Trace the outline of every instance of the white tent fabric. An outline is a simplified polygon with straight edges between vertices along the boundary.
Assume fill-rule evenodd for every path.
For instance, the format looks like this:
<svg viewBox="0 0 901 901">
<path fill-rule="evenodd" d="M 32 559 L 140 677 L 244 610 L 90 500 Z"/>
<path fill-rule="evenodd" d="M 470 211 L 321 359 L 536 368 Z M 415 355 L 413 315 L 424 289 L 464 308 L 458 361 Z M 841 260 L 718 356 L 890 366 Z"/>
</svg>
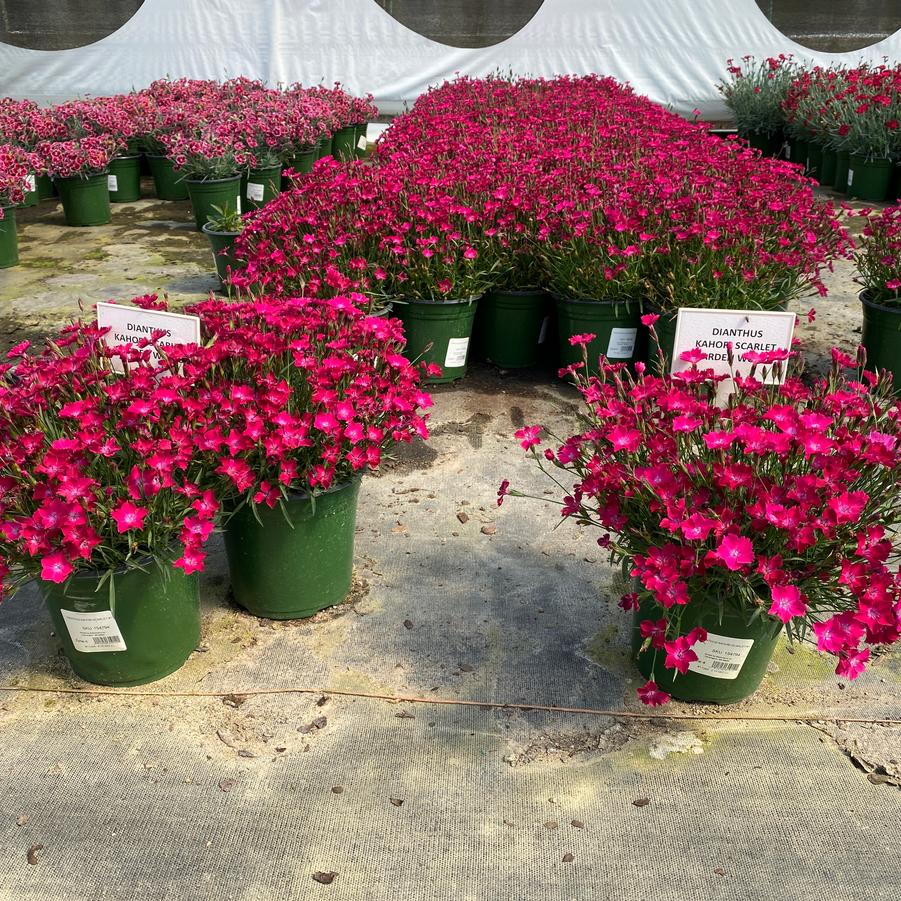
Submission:
<svg viewBox="0 0 901 901">
<path fill-rule="evenodd" d="M 145 86 L 161 76 L 220 79 L 240 75 L 263 79 L 271 84 L 336 82 L 355 94 L 373 93 L 382 112 L 397 112 L 430 86 L 460 73 L 479 77 L 497 71 L 536 76 L 600 73 L 630 82 L 637 91 L 686 114 L 698 107 L 705 118 L 721 118 L 727 113 L 713 85 L 725 72 L 725 59 L 750 54 L 757 57 L 787 53 L 815 62 L 899 59 L 901 31 L 866 49 L 846 54 L 815 53 L 792 42 L 773 27 L 752 0 L 546 0 L 531 21 L 509 39 L 487 48 L 461 49 L 437 43 L 403 26 L 372 0 L 146 0 L 135 15 L 116 32 L 90 46 L 58 51 L 37 51 L 0 44 L 0 94 L 50 103 L 79 96 L 111 94 Z"/>
</svg>

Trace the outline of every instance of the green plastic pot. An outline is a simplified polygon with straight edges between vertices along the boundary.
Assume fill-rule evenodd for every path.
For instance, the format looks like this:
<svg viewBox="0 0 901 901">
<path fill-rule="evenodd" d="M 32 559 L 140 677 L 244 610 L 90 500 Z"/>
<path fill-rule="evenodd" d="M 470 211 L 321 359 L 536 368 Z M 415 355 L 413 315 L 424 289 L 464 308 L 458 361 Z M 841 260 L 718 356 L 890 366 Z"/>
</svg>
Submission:
<svg viewBox="0 0 901 901">
<path fill-rule="evenodd" d="M 308 173 L 312 171 L 314 165 L 318 158 L 318 151 L 316 147 L 312 147 L 300 151 L 288 160 L 284 168 L 293 170 L 298 173 Z M 287 190 L 292 187 L 291 180 L 286 177 L 283 169 L 281 186 L 282 190 Z"/>
<path fill-rule="evenodd" d="M 847 179 L 848 179 L 849 161 L 850 157 L 848 151 L 838 151 L 836 154 L 836 168 L 833 186 L 836 191 L 842 193 L 846 193 L 848 188 Z"/>
<path fill-rule="evenodd" d="M 442 301 L 411 299 L 396 303 L 393 314 L 403 322 L 406 339 L 406 355 L 413 360 L 436 364 L 442 368 L 442 375 L 424 379 L 425 384 L 440 384 L 457 380 L 466 375 L 469 348 L 478 301 L 479 297 L 467 299 Z"/>
<path fill-rule="evenodd" d="M 820 184 L 824 186 L 833 186 L 836 178 L 837 158 L 837 152 L 833 150 L 822 149 L 822 153 L 819 180 Z"/>
<path fill-rule="evenodd" d="M 17 264 L 19 260 L 17 240 L 17 229 L 15 207 L 5 205 L 2 209 L 3 215 L 0 219 L 0 269 L 9 268 Z"/>
<path fill-rule="evenodd" d="M 787 158 L 790 162 L 798 164 L 806 167 L 808 155 L 808 142 L 804 140 L 789 138 L 787 144 Z"/>
<path fill-rule="evenodd" d="M 59 638 L 75 673 L 84 680 L 100 685 L 131 686 L 156 681 L 180 668 L 200 642 L 199 582 L 196 575 L 185 575 L 183 571 L 167 565 L 161 569 L 153 560 L 146 560 L 145 571 L 136 569 L 118 572 L 113 576 L 115 596 L 111 612 L 109 582 L 100 585 L 100 574 L 96 572 L 78 572 L 61 584 L 40 581 L 39 585 Z M 111 614 L 125 644 L 123 651 L 115 635 L 98 627 L 97 621 L 109 623 Z M 79 629 L 79 625 L 94 630 L 97 640 Z M 69 626 L 63 611 L 68 613 Z M 117 650 L 105 650 L 109 645 Z M 73 632 L 80 640 L 74 641 Z"/>
<path fill-rule="evenodd" d="M 354 140 L 355 155 L 357 159 L 364 159 L 367 155 L 368 143 L 361 147 L 360 144 L 361 138 L 365 139 L 367 134 L 367 123 L 362 123 L 354 126 L 355 131 Z"/>
<path fill-rule="evenodd" d="M 57 192 L 55 186 L 51 177 L 45 174 L 36 176 L 36 184 L 38 197 L 38 201 L 52 198 L 57 196 Z"/>
<path fill-rule="evenodd" d="M 587 300 L 556 297 L 560 367 L 566 367 L 582 360 L 582 345 L 573 346 L 569 339 L 574 335 L 590 333 L 596 336 L 587 346 L 589 373 L 594 375 L 598 370 L 598 359 L 602 355 L 611 363 L 632 363 L 643 358 L 644 350 L 642 345 L 640 325 L 641 307 L 637 301 L 627 299 L 615 300 Z"/>
<path fill-rule="evenodd" d="M 318 146 L 319 159 L 332 156 L 333 154 L 333 138 L 330 134 L 330 136 L 320 138 Z"/>
<path fill-rule="evenodd" d="M 351 588 L 356 512 L 360 481 L 356 479 L 313 497 L 298 494 L 273 509 L 258 504 L 255 511 L 248 505 L 241 507 L 226 523 L 224 536 L 233 594 L 237 603 L 256 616 L 280 620 L 308 617 L 345 599 Z"/>
<path fill-rule="evenodd" d="M 856 154 L 850 154 L 847 181 L 847 193 L 849 197 L 869 202 L 883 202 L 888 196 L 893 165 L 892 161 L 887 159 L 880 159 L 872 160 Z"/>
<path fill-rule="evenodd" d="M 763 156 L 773 157 L 777 156 L 781 150 L 783 143 L 782 135 L 778 133 L 774 134 L 769 134 L 757 131 L 740 131 L 738 135 L 747 141 L 750 147 L 759 150 Z"/>
<path fill-rule="evenodd" d="M 356 158 L 356 149 L 355 145 L 356 137 L 356 130 L 355 126 L 345 126 L 337 130 L 333 136 L 333 143 L 332 148 L 334 157 L 339 160 L 347 162 Z"/>
<path fill-rule="evenodd" d="M 901 301 L 891 305 L 884 302 L 880 303 L 867 290 L 859 294 L 863 309 L 862 343 L 867 353 L 867 369 L 874 371 L 886 370 L 892 374 L 896 393 L 901 393 Z"/>
<path fill-rule="evenodd" d="M 241 178 L 241 194 L 242 210 L 247 211 L 262 208 L 281 192 L 281 164 L 276 166 L 250 169 L 246 175 Z"/>
<path fill-rule="evenodd" d="M 495 290 L 488 293 L 479 303 L 474 328 L 474 341 L 479 357 L 504 369 L 528 367 L 538 364 L 541 358 L 542 346 L 547 339 L 551 302 L 550 296 L 540 288 L 516 291 Z"/>
<path fill-rule="evenodd" d="M 217 215 L 216 208 L 223 211 L 227 210 L 241 212 L 242 208 L 241 197 L 241 179 L 240 174 L 225 178 L 204 180 L 198 179 L 186 179 L 189 194 L 197 230 L 202 230 L 204 226 L 211 217 Z"/>
<path fill-rule="evenodd" d="M 90 227 L 108 224 L 111 220 L 110 198 L 108 190 L 107 173 L 103 172 L 83 178 L 75 177 L 54 179 L 60 196 L 67 225 L 75 227 Z"/>
<path fill-rule="evenodd" d="M 822 161 L 823 151 L 821 145 L 814 142 L 809 142 L 806 172 L 809 177 L 819 180 L 822 168 Z"/>
<path fill-rule="evenodd" d="M 661 689 L 682 701 L 721 704 L 736 703 L 753 694 L 760 685 L 777 644 L 783 623 L 764 614 L 751 621 L 752 613 L 727 600 L 721 607 L 716 598 L 694 598 L 686 606 L 670 614 L 681 614 L 679 633 L 685 635 L 696 626 L 708 631 L 708 641 L 695 644 L 692 650 L 700 657 L 685 674 L 664 666 L 666 650 L 649 647 L 641 652 L 643 641 L 640 631 L 640 621 L 649 619 L 658 620 L 663 614 L 659 607 L 648 600 L 635 612 L 632 639 L 632 653 L 639 671 L 645 679 L 653 679 Z"/>
<path fill-rule="evenodd" d="M 167 156 L 147 154 L 146 158 L 154 183 L 157 198 L 166 201 L 183 201 L 189 198 L 188 186 L 185 179 L 175 170 L 173 162 Z"/>
<path fill-rule="evenodd" d="M 108 188 L 110 201 L 114 203 L 131 202 L 139 200 L 141 196 L 140 183 L 140 155 L 135 155 L 115 157 L 109 164 L 108 177 Z"/>
<path fill-rule="evenodd" d="M 201 229 L 208 239 L 212 249 L 215 267 L 221 283 L 225 286 L 229 271 L 233 271 L 237 268 L 235 258 L 232 251 L 234 243 L 240 232 L 224 232 L 214 231 L 207 223 Z"/>
</svg>

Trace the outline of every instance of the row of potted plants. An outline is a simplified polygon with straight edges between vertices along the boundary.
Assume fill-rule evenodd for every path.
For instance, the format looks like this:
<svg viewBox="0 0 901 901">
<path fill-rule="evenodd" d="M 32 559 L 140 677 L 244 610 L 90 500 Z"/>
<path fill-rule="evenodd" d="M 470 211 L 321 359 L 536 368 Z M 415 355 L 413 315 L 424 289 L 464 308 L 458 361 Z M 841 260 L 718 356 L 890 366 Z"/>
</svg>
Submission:
<svg viewBox="0 0 901 901">
<path fill-rule="evenodd" d="M 26 162 L 28 181 L 21 204 L 31 205 L 58 192 L 69 226 L 103 225 L 111 220 L 110 203 L 139 200 L 142 161 L 148 164 L 159 200 L 192 200 L 198 230 L 204 225 L 213 205 L 227 205 L 240 212 L 264 206 L 295 175 L 309 171 L 317 159 L 331 154 L 346 161 L 362 153 L 366 125 L 377 113 L 369 98 L 354 98 L 339 88 L 293 86 L 277 90 L 266 88 L 262 83 L 241 78 L 222 83 L 196 80 L 160 81 L 132 94 L 75 101 L 44 109 L 27 100 L 0 99 L 0 144 Z M 0 200 L 6 208 L 13 205 L 4 193 Z"/>
<path fill-rule="evenodd" d="M 806 172 L 820 183 L 859 200 L 880 202 L 898 194 L 898 166 L 901 156 L 901 65 L 859 65 L 803 68 L 788 56 L 759 60 L 746 56 L 738 66 L 729 59 L 729 77 L 718 86 L 735 117 L 739 135 L 767 155 L 785 154 L 788 159 L 805 167 Z"/>
<path fill-rule="evenodd" d="M 776 309 L 811 288 L 826 293 L 819 274 L 835 257 L 850 255 L 851 242 L 831 204 L 817 197 L 798 168 L 708 135 L 702 125 L 683 120 L 608 78 L 566 78 L 547 80 L 460 79 L 425 94 L 383 134 L 370 166 L 323 164 L 292 194 L 279 197 L 252 218 L 235 243 L 230 284 L 238 291 L 270 291 L 327 296 L 352 290 L 368 295 L 374 309 L 390 303 L 405 325 L 410 353 L 442 368 L 441 380 L 456 380 L 465 373 L 472 326 L 479 309 L 487 358 L 505 366 L 534 364 L 552 311 L 558 323 L 560 362 L 564 367 L 578 358 L 568 340 L 573 334 L 595 333 L 589 356 L 632 362 L 645 356 L 639 319 L 643 307 L 664 312 L 671 341 L 675 310 L 682 306 Z"/>
<path fill-rule="evenodd" d="M 167 346 L 162 331 L 119 345 L 94 323 L 69 326 L 37 353 L 26 342 L 11 350 L 0 371 L 0 574 L 7 594 L 29 580 L 37 580 L 74 671 L 86 680 L 104 684 L 141 684 L 178 669 L 199 642 L 198 574 L 204 569 L 204 543 L 220 525 L 224 528 L 234 598 L 255 615 L 276 618 L 304 617 L 344 599 L 350 587 L 357 497 L 362 475 L 375 470 L 393 443 L 428 436 L 425 413 L 431 399 L 420 389 L 420 371 L 403 356 L 403 334 L 398 320 L 365 316 L 352 298 L 286 299 L 234 304 L 211 300 L 193 308 L 203 327 L 203 345 Z M 152 295 L 132 301 L 149 309 L 162 307 Z"/>
<path fill-rule="evenodd" d="M 890 378 L 863 370 L 860 362 L 834 349 L 832 372 L 823 379 L 802 379 L 796 351 L 749 352 L 744 359 L 754 365 L 747 377 L 735 377 L 736 389 L 724 406 L 717 398 L 717 383 L 725 378 L 705 368 L 706 354 L 697 350 L 682 354 L 691 367 L 676 375 L 653 375 L 640 363 L 634 376 L 622 364 L 604 364 L 595 377 L 580 368 L 575 374 L 584 402 L 581 431 L 564 439 L 532 424 L 516 432 L 522 445 L 562 491 L 561 516 L 601 532 L 598 544 L 633 582 L 618 604 L 633 613 L 632 652 L 645 681 L 637 696 L 652 707 L 674 698 L 709 703 L 735 703 L 754 692 L 765 674 L 780 633 L 836 658 L 836 673 L 847 680 L 858 677 L 872 655 L 901 637 L 901 585 L 897 528 L 901 497 L 901 403 L 892 397 Z M 783 385 L 766 384 L 768 370 L 793 367 Z M 499 505 L 507 494 L 521 494 L 504 481 L 498 493 Z M 575 340 L 584 353 L 590 334 Z M 646 316 L 653 335 L 655 315 Z"/>
</svg>

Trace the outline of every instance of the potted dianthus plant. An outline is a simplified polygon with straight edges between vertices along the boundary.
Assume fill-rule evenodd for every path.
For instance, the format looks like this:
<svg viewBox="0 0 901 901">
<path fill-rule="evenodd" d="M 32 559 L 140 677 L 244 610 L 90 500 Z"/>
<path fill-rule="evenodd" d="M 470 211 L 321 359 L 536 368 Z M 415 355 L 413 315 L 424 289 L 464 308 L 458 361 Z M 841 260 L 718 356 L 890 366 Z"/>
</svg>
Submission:
<svg viewBox="0 0 901 901">
<path fill-rule="evenodd" d="M 244 224 L 241 214 L 229 208 L 224 209 L 213 205 L 213 209 L 202 229 L 210 243 L 217 274 L 223 288 L 227 288 L 230 274 L 237 269 L 236 261 L 233 250 L 234 243 L 243 230 Z"/>
<path fill-rule="evenodd" d="M 216 208 L 242 213 L 240 169 L 246 164 L 245 156 L 234 145 L 232 136 L 224 125 L 219 127 L 209 127 L 199 134 L 178 134 L 173 136 L 170 146 L 170 156 L 176 173 L 184 180 L 187 185 L 197 230 L 201 230 Z"/>
<path fill-rule="evenodd" d="M 0 145 L 0 268 L 6 268 L 16 265 L 18 258 L 17 231 L 15 209 L 17 205 L 21 204 L 30 185 L 29 176 L 35 166 L 34 155 L 12 145 Z"/>
<path fill-rule="evenodd" d="M 878 371 L 887 370 L 893 374 L 896 392 L 901 390 L 901 207 L 893 206 L 878 212 L 870 212 L 855 258 L 863 290 L 860 295 L 863 311 L 862 344 L 867 352 L 867 367 Z"/>
<path fill-rule="evenodd" d="M 192 379 L 152 353 L 154 336 L 110 350 L 97 326 L 77 324 L 64 329 L 41 353 L 31 352 L 26 341 L 12 350 L 0 376 L 0 483 L 3 515 L 0 527 L 0 571 L 7 593 L 34 579 L 50 613 L 57 635 L 76 675 L 90 682 L 107 685 L 135 685 L 157 680 L 179 668 L 200 642 L 200 621 L 197 573 L 203 569 L 203 544 L 211 532 L 218 505 L 205 483 L 205 470 L 194 440 L 216 411 L 203 411 L 189 401 Z"/>
<path fill-rule="evenodd" d="M 190 309 L 201 316 L 210 343 L 203 358 L 209 390 L 198 396 L 198 404 L 217 411 L 220 422 L 201 441 L 219 478 L 218 492 L 225 507 L 225 540 L 233 594 L 238 604 L 258 616 L 275 619 L 303 618 L 344 600 L 351 588 L 357 502 L 362 475 L 377 470 L 384 453 L 395 442 L 427 437 L 426 419 L 420 411 L 432 402 L 419 386 L 420 372 L 403 355 L 403 336 L 398 320 L 364 315 L 351 298 L 287 299 L 231 303 L 209 300 Z"/>
<path fill-rule="evenodd" d="M 770 369 L 787 365 L 788 351 L 752 352 L 744 357 L 754 365 L 723 407 L 715 402 L 718 378 L 704 368 L 704 353 L 697 349 L 682 356 L 694 365 L 676 376 L 651 377 L 640 363 L 635 378 L 623 365 L 605 364 L 595 378 L 576 373 L 585 405 L 582 430 L 562 441 L 531 425 L 516 432 L 522 444 L 565 493 L 560 511 L 565 518 L 601 531 L 598 542 L 634 581 L 619 603 L 634 616 L 632 652 L 645 684 L 637 691 L 643 702 L 656 706 L 674 698 L 709 703 L 735 703 L 757 690 L 781 632 L 792 641 L 812 641 L 820 652 L 835 656 L 837 675 L 852 680 L 864 670 L 873 647 L 897 642 L 901 625 L 896 522 L 901 496 L 901 408 L 891 395 L 890 380 L 860 369 L 857 361 L 836 350 L 830 375 L 811 383 L 791 374 L 783 385 L 763 383 Z M 506 481 L 499 491 L 499 504 L 510 490 Z M 553 442 L 541 452 L 545 434 Z"/>
<path fill-rule="evenodd" d="M 42 158 L 48 174 L 52 178 L 60 197 L 67 225 L 78 227 L 103 226 L 111 221 L 111 214 L 107 172 L 110 161 L 116 154 L 118 145 L 112 138 L 104 137 L 85 137 L 77 140 L 41 142 L 35 150 Z"/>
</svg>

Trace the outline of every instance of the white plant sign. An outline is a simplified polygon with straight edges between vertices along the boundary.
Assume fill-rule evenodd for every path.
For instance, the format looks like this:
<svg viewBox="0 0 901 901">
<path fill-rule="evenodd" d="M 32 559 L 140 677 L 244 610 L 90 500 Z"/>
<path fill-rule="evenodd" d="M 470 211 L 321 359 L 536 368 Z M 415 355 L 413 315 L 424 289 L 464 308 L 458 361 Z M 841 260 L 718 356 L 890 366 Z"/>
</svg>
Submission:
<svg viewBox="0 0 901 901">
<path fill-rule="evenodd" d="M 110 329 L 104 336 L 105 343 L 110 347 L 132 344 L 136 345 L 143 339 L 150 339 L 155 331 L 162 331 L 166 333 L 158 343 L 162 346 L 171 345 L 200 344 L 200 317 L 163 311 L 149 310 L 133 306 L 99 302 L 96 305 L 98 327 Z M 113 359 L 112 366 L 117 371 L 123 371 L 121 360 Z M 159 355 L 154 352 L 151 357 L 151 362 L 158 363 Z"/>
<path fill-rule="evenodd" d="M 740 358 L 749 351 L 761 352 L 791 349 L 796 318 L 795 313 L 776 311 L 680 308 L 678 312 L 673 354 L 670 363 L 670 373 L 677 373 L 691 368 L 692 363 L 679 359 L 683 352 L 698 348 L 707 354 L 707 358 L 697 365 L 702 369 L 713 369 L 717 375 L 736 375 L 747 376 L 754 364 Z M 758 364 L 755 377 L 770 384 L 781 383 L 785 381 L 786 365 L 781 365 L 779 375 L 773 372 L 773 366 Z M 735 389 L 731 378 L 721 385 L 718 398 L 727 396 Z M 733 359 L 731 368 L 728 360 L 730 343 Z"/>
</svg>

